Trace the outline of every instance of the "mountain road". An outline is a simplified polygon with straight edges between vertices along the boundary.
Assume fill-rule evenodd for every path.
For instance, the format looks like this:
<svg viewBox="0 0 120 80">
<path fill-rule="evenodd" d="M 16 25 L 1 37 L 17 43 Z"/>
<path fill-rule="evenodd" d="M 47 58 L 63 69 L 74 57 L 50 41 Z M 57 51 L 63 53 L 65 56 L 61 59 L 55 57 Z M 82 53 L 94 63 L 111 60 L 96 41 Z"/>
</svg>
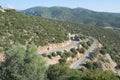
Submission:
<svg viewBox="0 0 120 80">
<path fill-rule="evenodd" d="M 87 49 L 83 57 L 81 58 L 77 61 L 70 65 L 70 68 L 76 69 L 80 69 L 83 65 L 83 64 L 87 63 L 86 62 L 89 58 L 91 54 L 95 52 L 98 48 L 99 43 L 98 40 L 97 40 L 94 38 L 93 37 L 94 42 L 93 43 L 88 50 Z"/>
</svg>

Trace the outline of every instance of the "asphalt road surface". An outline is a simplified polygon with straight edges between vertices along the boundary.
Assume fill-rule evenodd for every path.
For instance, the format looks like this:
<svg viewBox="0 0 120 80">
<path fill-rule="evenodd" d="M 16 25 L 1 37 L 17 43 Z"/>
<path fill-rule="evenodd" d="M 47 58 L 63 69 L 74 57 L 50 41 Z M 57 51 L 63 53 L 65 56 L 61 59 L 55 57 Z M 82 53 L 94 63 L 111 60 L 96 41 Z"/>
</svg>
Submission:
<svg viewBox="0 0 120 80">
<path fill-rule="evenodd" d="M 59 51 L 63 52 L 64 50 L 68 50 L 72 48 L 76 47 L 76 45 L 80 42 L 78 41 L 73 41 L 68 45 L 63 47 L 50 50 L 39 52 L 39 54 L 45 54 L 49 55 L 51 52 L 55 52 Z"/>
<path fill-rule="evenodd" d="M 70 64 L 70 68 L 76 69 L 80 69 L 83 65 L 83 63 L 84 65 L 92 53 L 96 51 L 97 48 L 98 50 L 98 45 L 99 43 L 97 42 L 99 41 L 93 38 L 94 42 L 93 43 L 90 47 L 85 53 L 84 56 L 77 61 L 75 62 L 71 65 Z"/>
</svg>

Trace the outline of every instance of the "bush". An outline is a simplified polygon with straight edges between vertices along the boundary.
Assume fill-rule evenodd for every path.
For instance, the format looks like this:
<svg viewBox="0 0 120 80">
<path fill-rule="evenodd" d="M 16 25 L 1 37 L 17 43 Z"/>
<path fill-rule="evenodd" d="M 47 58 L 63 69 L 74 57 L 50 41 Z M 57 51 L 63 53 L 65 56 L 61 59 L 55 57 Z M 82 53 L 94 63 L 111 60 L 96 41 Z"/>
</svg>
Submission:
<svg viewBox="0 0 120 80">
<path fill-rule="evenodd" d="M 61 56 L 62 52 L 60 51 L 55 52 L 57 53 L 57 55 Z"/>
<path fill-rule="evenodd" d="M 77 54 L 75 54 L 70 55 L 72 56 L 73 59 L 76 55 Z"/>
<path fill-rule="evenodd" d="M 119 64 L 117 64 L 116 68 L 115 66 L 116 69 L 120 69 L 120 62 Z"/>
<path fill-rule="evenodd" d="M 83 53 L 84 54 L 85 53 L 85 49 L 84 48 L 80 48 L 82 49 L 79 49 L 79 53 Z"/>
<path fill-rule="evenodd" d="M 80 35 L 80 38 L 81 40 L 86 39 L 86 36 L 82 35 Z"/>
<path fill-rule="evenodd" d="M 62 64 L 66 63 L 66 59 L 65 58 L 61 58 L 60 60 L 59 58 L 59 63 Z"/>
<path fill-rule="evenodd" d="M 102 68 L 102 66 L 100 62 L 88 62 L 85 64 L 85 68 L 86 67 L 91 70 L 94 70 L 98 68 Z"/>
<path fill-rule="evenodd" d="M 57 56 L 55 52 L 53 52 L 50 54 L 54 57 Z"/>
<path fill-rule="evenodd" d="M 31 44 L 26 47 L 26 49 L 23 45 L 17 44 L 15 45 L 14 45 L 5 52 L 6 58 L 6 60 L 0 64 L 0 80 L 43 80 L 45 79 L 46 69 L 45 63 L 41 56 L 36 53 L 36 49 L 34 44 Z"/>
<path fill-rule="evenodd" d="M 75 48 L 71 48 L 70 50 L 73 54 L 77 54 L 77 52 Z"/>
<path fill-rule="evenodd" d="M 88 47 L 87 43 L 81 43 L 82 47 L 85 47 L 83 48 L 88 49 Z"/>
<path fill-rule="evenodd" d="M 106 55 L 107 51 L 106 49 L 102 49 L 101 48 L 100 53 L 104 55 L 105 53 Z"/>
<path fill-rule="evenodd" d="M 47 57 L 46 53 L 43 53 L 42 55 L 43 57 Z"/>
<path fill-rule="evenodd" d="M 71 54 L 70 52 L 65 52 L 63 53 L 67 59 L 69 56 L 70 58 Z"/>
<path fill-rule="evenodd" d="M 91 46 L 92 42 L 90 41 L 88 41 L 87 44 L 89 46 Z"/>
<path fill-rule="evenodd" d="M 48 80 L 120 80 L 120 77 L 110 71 L 102 71 L 102 69 L 88 70 L 83 71 L 79 71 L 74 69 L 70 69 L 70 68 L 64 65 L 60 64 L 56 64 L 54 65 L 50 65 L 50 66 L 47 71 L 47 76 Z"/>
<path fill-rule="evenodd" d="M 52 55 L 48 55 L 48 58 L 51 59 L 52 59 Z"/>
<path fill-rule="evenodd" d="M 59 64 L 54 64 L 56 65 L 51 65 L 47 71 L 47 76 L 48 80 L 66 80 L 64 79 L 67 72 L 69 71 L 67 66 L 66 66 Z"/>
</svg>

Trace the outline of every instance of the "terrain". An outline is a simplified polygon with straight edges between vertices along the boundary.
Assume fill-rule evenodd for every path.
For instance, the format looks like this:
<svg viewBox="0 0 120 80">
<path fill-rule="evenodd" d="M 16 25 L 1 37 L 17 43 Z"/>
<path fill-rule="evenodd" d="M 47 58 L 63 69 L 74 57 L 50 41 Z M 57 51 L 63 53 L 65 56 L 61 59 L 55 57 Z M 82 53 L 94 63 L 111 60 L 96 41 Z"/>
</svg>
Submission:
<svg viewBox="0 0 120 80">
<path fill-rule="evenodd" d="M 29 14 L 42 17 L 52 19 L 64 21 L 67 21 L 76 23 L 80 23 L 92 25 L 103 27 L 116 27 L 120 28 L 120 20 L 119 22 L 120 18 L 120 14 L 118 13 L 113 13 L 101 12 L 97 12 L 90 10 L 82 8 L 72 8 L 74 9 L 64 7 L 60 7 L 54 6 L 56 7 L 35 7 L 20 11 L 26 14 Z"/>
<path fill-rule="evenodd" d="M 63 42 L 67 40 L 68 40 L 68 33 L 63 27 L 56 23 L 57 22 L 52 20 L 40 18 L 33 16 L 27 15 L 17 12 L 14 10 L 5 10 L 5 12 L 0 12 L 0 50 L 1 52 L 8 48 L 9 47 L 13 44 L 18 43 L 22 43 L 20 44 L 27 45 L 29 43 L 34 42 L 38 48 L 38 46 L 41 46 L 53 43 L 58 43 Z"/>
<path fill-rule="evenodd" d="M 68 22 L 64 23 L 66 22 L 60 24 L 63 25 L 64 25 L 65 29 L 67 29 L 69 32 L 74 33 L 79 33 L 83 34 L 87 36 L 91 36 L 97 39 L 103 46 L 103 48 L 104 52 L 109 53 L 112 58 L 116 63 L 117 61 L 117 63 L 120 68 L 119 63 L 120 63 L 119 59 L 120 55 L 119 57 L 120 51 L 120 47 L 119 49 L 120 43 L 120 32 L 118 31 L 117 31 L 110 29 L 106 29 L 99 27 L 93 26 L 82 24 L 77 24 L 69 23 L 68 25 Z"/>
<path fill-rule="evenodd" d="M 112 62 L 116 62 L 117 64 L 113 66 L 113 68 L 120 69 L 120 51 L 119 47 L 120 43 L 120 35 L 119 30 L 107 29 L 91 25 L 84 24 L 80 24 L 63 21 L 54 20 L 50 19 L 46 19 L 47 17 L 44 18 L 36 16 L 21 13 L 14 10 L 8 9 L 3 9 L 0 13 L 0 52 L 3 52 L 6 56 L 2 55 L 0 57 L 3 56 L 4 60 L 0 61 L 0 80 L 30 80 L 28 79 L 37 80 L 47 80 L 45 79 L 54 80 L 106 80 L 119 80 L 120 76 L 119 76 L 111 71 L 108 71 L 112 69 L 107 68 L 106 70 L 102 69 L 102 65 L 106 67 L 107 60 L 103 60 L 106 56 L 107 55 L 107 58 Z M 44 51 L 41 56 L 40 54 L 37 50 L 38 47 L 43 47 L 47 45 L 62 43 L 66 42 L 64 41 L 69 41 L 69 33 L 74 34 L 80 34 L 82 35 L 78 36 L 82 42 L 74 42 L 69 45 L 67 45 L 67 48 L 71 48 L 70 51 L 65 50 L 63 51 L 63 49 L 66 49 L 66 46 L 62 47 L 63 48 L 62 50 L 63 52 L 59 52 L 58 48 L 54 53 L 54 49 L 49 53 L 49 48 L 47 49 L 49 54 L 49 55 L 45 55 Z M 66 59 L 70 57 L 75 58 L 78 54 L 82 54 L 83 58 L 79 56 L 75 62 L 78 61 L 77 68 L 81 63 L 87 63 L 85 65 L 86 68 L 84 70 L 83 68 L 79 70 L 75 69 L 70 69 L 66 64 Z M 47 66 L 44 57 L 49 57 L 47 58 L 52 59 L 56 56 L 61 56 L 61 58 L 58 63 L 53 65 Z M 85 39 L 89 39 L 90 36 L 98 40 L 93 40 L 93 43 L 89 42 L 83 40 Z M 92 62 L 85 62 L 86 58 L 84 59 L 84 56 L 89 58 Z M 96 49 L 96 46 L 98 46 L 98 41 L 102 46 L 100 49 Z M 95 63 L 94 61 L 95 61 L 93 57 L 97 58 Z M 101 61 L 101 63 L 98 61 L 100 57 Z M 91 53 L 92 50 L 95 53 Z M 72 44 L 73 46 L 74 47 L 70 47 Z M 72 48 L 76 47 L 77 44 L 77 48 Z M 102 55 L 102 59 L 101 57 L 101 53 Z M 80 58 L 84 60 L 78 59 Z M 57 12 L 56 15 L 58 14 Z M 43 15 L 46 16 L 48 15 Z"/>
<path fill-rule="evenodd" d="M 99 42 L 95 39 L 94 38 L 94 42 L 90 47 L 84 54 L 84 56 L 70 66 L 71 68 L 76 69 L 81 69 L 81 68 L 85 63 L 86 65 L 87 58 L 88 60 L 91 56 L 89 55 L 93 55 L 92 54 L 97 52 L 95 51 L 99 48 L 98 47 Z"/>
<path fill-rule="evenodd" d="M 24 45 L 26 45 L 31 42 L 34 42 L 37 47 L 42 46 L 49 44 L 56 43 L 64 42 L 64 41 L 68 40 L 68 32 L 72 34 L 76 34 L 74 33 L 80 34 L 78 33 L 83 34 L 87 36 L 91 36 L 97 39 L 102 45 L 103 43 L 104 52 L 105 52 L 109 53 L 112 58 L 115 62 L 117 62 L 119 68 L 120 66 L 119 62 L 120 64 L 119 57 L 120 51 L 119 47 L 120 43 L 120 34 L 118 30 L 106 29 L 90 25 L 81 24 L 77 24 L 73 23 L 54 20 L 41 18 L 42 17 L 36 17 L 31 15 L 27 15 L 17 12 L 14 10 L 6 10 L 6 12 L 2 12 L 0 13 L 1 17 L 1 25 L 0 23 L 1 30 L 0 34 L 1 38 L 0 48 L 1 52 L 8 48 L 11 45 L 16 43 L 20 43 Z"/>
</svg>

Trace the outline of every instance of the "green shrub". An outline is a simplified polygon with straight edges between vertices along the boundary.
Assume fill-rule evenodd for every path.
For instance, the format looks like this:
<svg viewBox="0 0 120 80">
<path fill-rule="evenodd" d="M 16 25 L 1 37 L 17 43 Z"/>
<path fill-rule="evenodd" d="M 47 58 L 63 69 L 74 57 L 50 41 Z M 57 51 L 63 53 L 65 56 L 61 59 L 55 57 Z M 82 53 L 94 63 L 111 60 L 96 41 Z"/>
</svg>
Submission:
<svg viewBox="0 0 120 80">
<path fill-rule="evenodd" d="M 50 65 L 50 66 L 47 71 L 47 76 L 48 80 L 120 80 L 120 77 L 113 73 L 114 72 L 108 71 L 104 71 L 101 69 L 90 70 L 86 70 L 80 71 L 75 69 L 71 69 L 67 66 L 62 64 L 57 64 L 53 65 Z"/>
<path fill-rule="evenodd" d="M 94 70 L 98 68 L 102 68 L 102 66 L 100 62 L 88 62 L 85 64 L 85 68 L 86 67 L 91 70 Z"/>
<path fill-rule="evenodd" d="M 44 60 L 37 52 L 36 50 L 37 50 L 34 44 L 30 44 L 28 45 L 27 46 L 26 48 L 25 46 L 20 44 L 18 44 L 11 46 L 6 52 L 5 50 L 6 60 L 4 62 L 0 63 L 0 80 L 45 80 L 46 74 L 46 68 Z"/>
<path fill-rule="evenodd" d="M 77 52 L 75 48 L 71 48 L 70 50 L 73 54 L 77 54 Z"/>
<path fill-rule="evenodd" d="M 83 53 L 84 54 L 85 53 L 85 49 L 84 48 L 80 48 L 78 51 L 80 52 L 78 53 Z"/>
<path fill-rule="evenodd" d="M 53 52 L 50 54 L 54 57 L 58 55 L 54 52 Z"/>
<path fill-rule="evenodd" d="M 42 55 L 43 57 L 47 57 L 46 53 L 43 53 Z"/>
<path fill-rule="evenodd" d="M 87 41 L 89 42 L 86 42 L 88 46 L 91 46 L 92 42 L 91 41 Z"/>
<path fill-rule="evenodd" d="M 52 59 L 52 55 L 48 55 L 48 58 L 51 59 Z"/>
<path fill-rule="evenodd" d="M 105 53 L 106 55 L 107 51 L 106 49 L 102 49 L 101 48 L 100 53 L 104 55 Z"/>
<path fill-rule="evenodd" d="M 76 57 L 76 54 L 72 54 L 72 56 L 71 54 L 72 58 Z"/>
<path fill-rule="evenodd" d="M 67 59 L 69 56 L 70 58 L 71 54 L 70 52 L 65 52 L 63 53 Z"/>
<path fill-rule="evenodd" d="M 82 47 L 85 47 L 83 48 L 88 49 L 88 47 L 87 43 L 81 43 Z"/>
<path fill-rule="evenodd" d="M 62 52 L 60 51 L 55 52 L 57 53 L 57 55 L 61 56 L 62 54 Z"/>
<path fill-rule="evenodd" d="M 66 63 L 66 58 L 61 58 L 60 60 L 59 58 L 59 63 L 62 64 Z"/>
</svg>

